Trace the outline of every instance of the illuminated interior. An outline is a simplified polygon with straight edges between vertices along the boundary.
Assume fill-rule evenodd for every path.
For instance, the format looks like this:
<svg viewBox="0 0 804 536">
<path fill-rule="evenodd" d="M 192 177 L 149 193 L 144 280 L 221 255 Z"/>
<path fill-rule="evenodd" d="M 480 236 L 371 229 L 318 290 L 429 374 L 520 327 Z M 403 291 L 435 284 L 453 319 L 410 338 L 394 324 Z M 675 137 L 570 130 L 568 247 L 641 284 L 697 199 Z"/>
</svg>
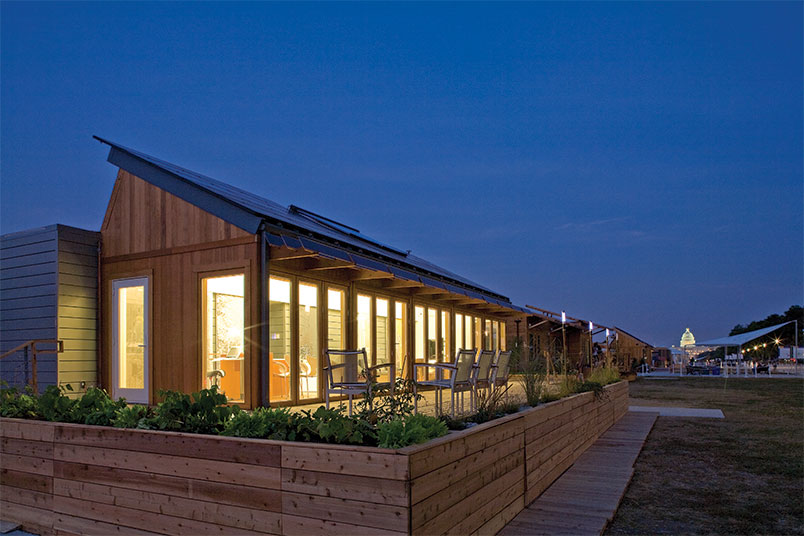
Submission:
<svg viewBox="0 0 804 536">
<path fill-rule="evenodd" d="M 400 302 L 395 302 L 395 349 L 396 371 L 397 376 L 403 377 L 407 378 L 409 373 L 405 368 L 407 361 L 408 352 L 407 345 L 407 304 Z"/>
<path fill-rule="evenodd" d="M 204 319 L 203 323 L 204 345 L 203 349 L 204 361 L 204 376 L 207 386 L 216 385 L 231 401 L 244 402 L 245 394 L 244 346 L 244 301 L 245 278 L 243 274 L 223 276 L 203 278 L 202 285 Z"/>
<path fill-rule="evenodd" d="M 118 302 L 118 339 L 119 349 L 118 387 L 122 389 L 143 389 L 145 378 L 145 333 L 144 286 L 119 287 Z"/>
<path fill-rule="evenodd" d="M 319 362 L 320 356 L 319 341 L 318 292 L 318 285 L 309 283 L 298 283 L 299 310 L 298 317 L 298 337 L 299 359 L 298 365 L 299 375 L 299 399 L 305 399 L 318 398 Z"/>
<path fill-rule="evenodd" d="M 290 301 L 291 285 L 289 280 L 274 277 L 269 278 L 269 331 L 270 335 L 269 346 L 270 374 L 269 385 L 271 401 L 291 401 L 291 334 Z"/>
<path fill-rule="evenodd" d="M 421 306 L 415 306 L 414 311 L 414 340 L 415 362 L 418 363 L 426 363 L 425 340 L 425 308 Z M 418 369 L 416 378 L 420 380 L 425 378 L 426 376 L 421 369 Z"/>
<path fill-rule="evenodd" d="M 372 316 L 372 300 L 370 296 L 362 295 L 358 295 L 357 300 L 357 349 L 365 348 L 370 364 L 372 361 L 372 336 L 371 332 Z"/>
</svg>

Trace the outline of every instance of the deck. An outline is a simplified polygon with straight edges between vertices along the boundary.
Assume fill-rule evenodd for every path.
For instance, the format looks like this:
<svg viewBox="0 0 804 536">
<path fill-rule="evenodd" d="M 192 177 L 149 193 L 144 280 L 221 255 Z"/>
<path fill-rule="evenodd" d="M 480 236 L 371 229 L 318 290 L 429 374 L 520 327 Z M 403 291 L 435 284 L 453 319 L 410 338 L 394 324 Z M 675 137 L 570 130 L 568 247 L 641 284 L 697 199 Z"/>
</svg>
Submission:
<svg viewBox="0 0 804 536">
<path fill-rule="evenodd" d="M 606 432 L 554 483 L 536 500 L 527 507 L 500 532 L 499 536 L 538 535 L 554 535 L 561 534 L 577 536 L 601 534 L 614 515 L 633 474 L 633 466 L 657 417 L 657 413 L 629 412 Z"/>
</svg>

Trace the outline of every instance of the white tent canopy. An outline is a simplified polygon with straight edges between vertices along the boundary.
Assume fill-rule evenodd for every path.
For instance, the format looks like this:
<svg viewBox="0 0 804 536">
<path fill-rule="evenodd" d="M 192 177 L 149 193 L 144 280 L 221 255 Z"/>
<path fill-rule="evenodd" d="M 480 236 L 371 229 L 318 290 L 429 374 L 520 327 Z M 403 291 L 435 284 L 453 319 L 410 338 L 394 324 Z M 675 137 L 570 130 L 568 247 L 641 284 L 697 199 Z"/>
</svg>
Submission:
<svg viewBox="0 0 804 536">
<path fill-rule="evenodd" d="M 751 341 L 776 330 L 788 324 L 794 323 L 796 321 L 789 321 L 784 323 L 773 326 L 752 331 L 731 336 L 696 342 L 695 346 L 708 346 L 712 347 L 731 346 L 741 346 Z"/>
</svg>

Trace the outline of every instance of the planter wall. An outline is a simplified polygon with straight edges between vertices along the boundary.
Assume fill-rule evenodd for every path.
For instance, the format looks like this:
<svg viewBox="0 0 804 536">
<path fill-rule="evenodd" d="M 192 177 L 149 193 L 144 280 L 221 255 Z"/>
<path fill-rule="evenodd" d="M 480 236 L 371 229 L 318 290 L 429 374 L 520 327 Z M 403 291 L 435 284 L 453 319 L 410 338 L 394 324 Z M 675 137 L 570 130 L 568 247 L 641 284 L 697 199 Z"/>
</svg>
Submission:
<svg viewBox="0 0 804 536">
<path fill-rule="evenodd" d="M 608 397 L 597 401 L 590 392 L 574 396 L 442 437 L 429 443 L 396 450 L 242 439 L 152 431 L 129 430 L 0 418 L 0 499 L 3 518 L 22 523 L 24 528 L 37 533 L 100 534 L 341 534 L 368 535 L 470 533 L 494 534 L 559 476 L 603 432 L 627 411 L 627 382 L 606 386 Z"/>
</svg>

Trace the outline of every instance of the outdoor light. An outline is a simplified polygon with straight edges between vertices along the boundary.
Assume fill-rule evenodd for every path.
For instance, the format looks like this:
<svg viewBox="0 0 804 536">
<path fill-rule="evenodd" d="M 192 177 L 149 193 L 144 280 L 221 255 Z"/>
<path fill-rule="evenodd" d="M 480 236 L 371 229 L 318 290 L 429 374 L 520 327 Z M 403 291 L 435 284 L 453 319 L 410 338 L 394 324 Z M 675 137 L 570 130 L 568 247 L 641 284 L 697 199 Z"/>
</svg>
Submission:
<svg viewBox="0 0 804 536">
<path fill-rule="evenodd" d="M 592 321 L 590 321 L 589 324 L 589 331 L 592 332 L 594 326 Z"/>
<path fill-rule="evenodd" d="M 562 320 L 562 324 L 566 323 L 566 314 L 563 310 L 561 314 Z"/>
<path fill-rule="evenodd" d="M 605 331 L 606 335 L 606 339 L 607 338 L 610 336 L 610 331 L 607 327 Z"/>
</svg>

